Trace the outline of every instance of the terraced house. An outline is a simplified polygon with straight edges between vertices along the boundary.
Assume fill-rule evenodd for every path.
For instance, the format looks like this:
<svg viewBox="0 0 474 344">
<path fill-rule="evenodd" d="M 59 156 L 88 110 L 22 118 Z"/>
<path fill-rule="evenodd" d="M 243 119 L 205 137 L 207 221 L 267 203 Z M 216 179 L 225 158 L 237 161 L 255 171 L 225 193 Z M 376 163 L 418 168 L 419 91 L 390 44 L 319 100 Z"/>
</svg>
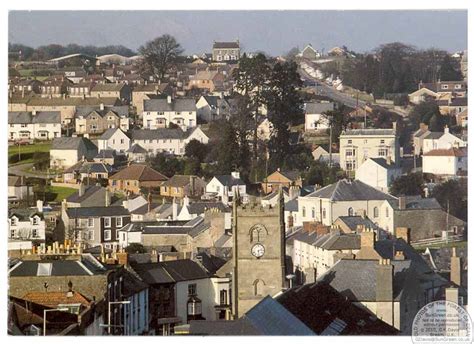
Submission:
<svg viewBox="0 0 474 344">
<path fill-rule="evenodd" d="M 169 96 L 165 99 L 152 99 L 144 101 L 143 126 L 146 129 L 169 128 L 171 123 L 172 123 L 180 127 L 184 130 L 191 128 L 196 127 L 197 123 L 197 110 L 195 101 L 191 98 L 179 98 L 173 99 Z"/>
<path fill-rule="evenodd" d="M 129 110 L 128 106 L 117 106 L 107 107 L 103 104 L 100 104 L 99 107 L 81 107 L 77 109 L 75 116 L 75 131 L 79 134 L 102 134 L 107 130 L 113 128 L 119 128 L 124 131 L 128 131 L 130 125 Z"/>
<path fill-rule="evenodd" d="M 61 137 L 61 121 L 60 112 L 56 111 L 41 112 L 34 111 L 30 112 L 8 112 L 8 133 L 10 140 L 32 139 L 41 140 L 52 140 L 50 139 Z"/>
</svg>

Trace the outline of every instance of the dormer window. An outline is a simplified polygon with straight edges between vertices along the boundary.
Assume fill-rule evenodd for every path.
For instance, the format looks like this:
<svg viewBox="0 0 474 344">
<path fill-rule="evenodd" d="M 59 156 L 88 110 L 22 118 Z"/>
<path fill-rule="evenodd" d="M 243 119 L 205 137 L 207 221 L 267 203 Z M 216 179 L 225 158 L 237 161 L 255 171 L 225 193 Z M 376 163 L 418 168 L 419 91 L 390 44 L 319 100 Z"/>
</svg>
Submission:
<svg viewBox="0 0 474 344">
<path fill-rule="evenodd" d="M 34 216 L 32 219 L 32 223 L 33 225 L 37 225 L 39 224 L 39 220 L 37 216 Z"/>
<path fill-rule="evenodd" d="M 11 224 L 12 226 L 16 226 L 18 222 L 18 219 L 16 217 L 12 217 L 11 220 Z"/>
</svg>

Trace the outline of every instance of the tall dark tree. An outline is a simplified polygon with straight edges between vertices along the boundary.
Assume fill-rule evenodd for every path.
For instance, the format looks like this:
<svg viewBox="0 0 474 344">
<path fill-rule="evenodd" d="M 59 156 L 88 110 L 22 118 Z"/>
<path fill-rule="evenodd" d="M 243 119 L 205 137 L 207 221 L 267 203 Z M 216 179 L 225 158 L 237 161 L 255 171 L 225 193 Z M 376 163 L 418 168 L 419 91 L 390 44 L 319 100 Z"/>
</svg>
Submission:
<svg viewBox="0 0 474 344">
<path fill-rule="evenodd" d="M 272 136 L 269 142 L 270 164 L 272 169 L 279 167 L 284 164 L 291 152 L 289 143 L 290 135 L 290 125 L 298 121 L 298 117 L 303 116 L 303 105 L 297 89 L 302 86 L 301 78 L 297 71 L 297 65 L 293 62 L 275 63 L 272 69 L 267 90 L 265 94 L 269 120 L 273 125 L 273 129 Z"/>
<path fill-rule="evenodd" d="M 459 68 L 449 54 L 446 54 L 440 66 L 439 75 L 439 79 L 443 81 L 456 81 L 463 80 L 463 76 Z"/>
<path fill-rule="evenodd" d="M 422 195 L 423 191 L 423 186 L 424 182 L 423 177 L 421 173 L 410 173 L 412 174 L 405 175 L 398 178 L 393 182 L 390 188 L 390 193 L 395 196 L 410 195 Z"/>
<path fill-rule="evenodd" d="M 151 41 L 149 41 L 139 48 L 139 52 L 144 58 L 145 65 L 150 71 L 161 79 L 163 79 L 165 75 L 175 63 L 178 58 L 184 51 L 174 37 L 168 34 L 165 34 Z"/>
<path fill-rule="evenodd" d="M 467 180 L 450 180 L 438 185 L 433 189 L 432 196 L 437 199 L 441 206 L 447 211 L 449 206 L 449 213 L 463 220 L 467 220 Z"/>
</svg>

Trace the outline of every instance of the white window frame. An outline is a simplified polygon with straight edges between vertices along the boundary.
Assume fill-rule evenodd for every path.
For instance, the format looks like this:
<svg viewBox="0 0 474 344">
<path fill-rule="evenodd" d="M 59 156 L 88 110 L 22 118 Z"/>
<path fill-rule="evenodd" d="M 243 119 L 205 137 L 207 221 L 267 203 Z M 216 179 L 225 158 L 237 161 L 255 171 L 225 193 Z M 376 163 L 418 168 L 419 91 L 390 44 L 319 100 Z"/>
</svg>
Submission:
<svg viewBox="0 0 474 344">
<path fill-rule="evenodd" d="M 116 227 L 119 228 L 123 227 L 123 218 L 121 217 L 116 217 Z"/>
<path fill-rule="evenodd" d="M 95 219 L 93 218 L 88 218 L 87 221 L 87 227 L 90 228 L 94 227 L 94 223 Z M 91 221 L 92 219 L 92 223 Z"/>
<path fill-rule="evenodd" d="M 109 228 L 109 230 L 104 230 L 104 241 L 110 241 L 112 238 L 112 232 Z"/>
<path fill-rule="evenodd" d="M 104 228 L 111 228 L 111 217 L 104 217 Z"/>
</svg>

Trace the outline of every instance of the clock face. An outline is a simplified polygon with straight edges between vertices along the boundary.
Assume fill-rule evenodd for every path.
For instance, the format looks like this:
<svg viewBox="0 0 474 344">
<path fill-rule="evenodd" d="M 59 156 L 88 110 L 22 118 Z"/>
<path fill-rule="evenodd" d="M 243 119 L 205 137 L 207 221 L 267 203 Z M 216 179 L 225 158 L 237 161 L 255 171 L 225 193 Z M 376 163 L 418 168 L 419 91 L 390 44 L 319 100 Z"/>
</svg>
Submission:
<svg viewBox="0 0 474 344">
<path fill-rule="evenodd" d="M 265 251 L 265 247 L 262 244 L 258 243 L 254 245 L 251 250 L 252 255 L 256 257 L 256 258 L 260 258 L 264 255 Z"/>
</svg>

